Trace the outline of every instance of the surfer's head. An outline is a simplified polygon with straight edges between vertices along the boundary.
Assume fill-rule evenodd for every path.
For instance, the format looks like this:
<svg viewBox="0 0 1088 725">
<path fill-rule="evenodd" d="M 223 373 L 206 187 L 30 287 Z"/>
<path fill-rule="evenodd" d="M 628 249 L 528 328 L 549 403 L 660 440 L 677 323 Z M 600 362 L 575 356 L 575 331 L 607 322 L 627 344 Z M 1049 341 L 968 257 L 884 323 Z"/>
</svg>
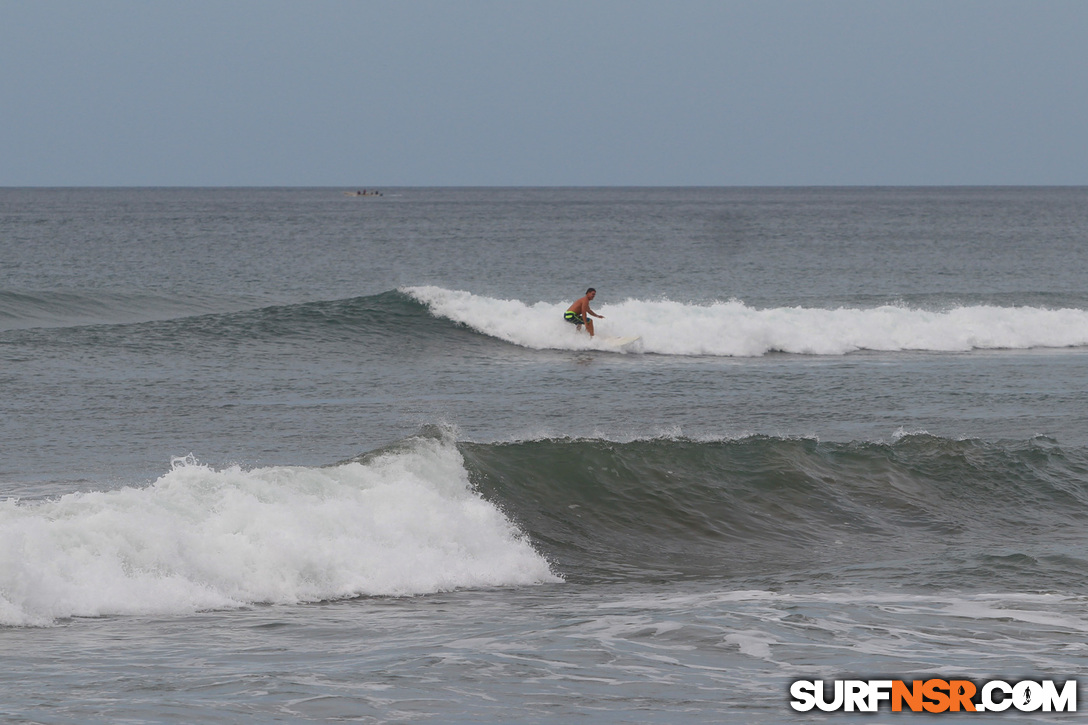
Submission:
<svg viewBox="0 0 1088 725">
<path fill-rule="evenodd" d="M 587 288 L 586 295 L 591 297 L 595 296 L 596 292 L 595 288 Z"/>
</svg>

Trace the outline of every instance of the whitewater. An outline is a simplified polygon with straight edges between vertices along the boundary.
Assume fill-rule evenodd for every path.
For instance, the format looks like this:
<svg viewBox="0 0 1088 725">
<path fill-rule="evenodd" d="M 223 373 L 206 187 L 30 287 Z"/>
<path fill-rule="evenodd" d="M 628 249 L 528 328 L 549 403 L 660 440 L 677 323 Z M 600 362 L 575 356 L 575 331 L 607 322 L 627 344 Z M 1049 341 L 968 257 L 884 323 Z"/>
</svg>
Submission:
<svg viewBox="0 0 1088 725">
<path fill-rule="evenodd" d="M 149 486 L 62 495 L 54 500 L 22 501 L 8 498 L 0 507 L 0 626 L 49 625 L 60 619 L 125 614 L 179 614 L 268 603 L 287 604 L 364 596 L 409 596 L 470 587 L 509 586 L 561 581 L 513 524 L 472 489 L 457 448 L 439 439 L 413 438 L 392 451 L 328 467 L 212 468 L 189 457 L 174 459 L 171 470 Z"/>
<path fill-rule="evenodd" d="M 869 308 L 819 308 L 787 307 L 755 309 L 738 300 L 700 304 L 666 300 L 627 299 L 614 303 L 598 302 L 596 311 L 607 317 L 596 325 L 600 336 L 642 336 L 643 352 L 671 355 L 699 355 L 749 357 L 775 352 L 814 355 L 841 355 L 858 351 L 954 351 L 1077 347 L 1088 345 L 1088 311 L 1080 309 L 1050 309 L 1026 306 L 1002 307 L 987 305 L 958 306 L 943 310 L 929 310 L 900 305 L 885 305 Z M 581 334 L 561 318 L 569 303 L 492 298 L 463 291 L 427 286 L 406 288 L 401 291 L 423 304 L 434 314 L 501 340 L 528 348 L 578 350 L 602 349 L 601 343 Z"/>
</svg>

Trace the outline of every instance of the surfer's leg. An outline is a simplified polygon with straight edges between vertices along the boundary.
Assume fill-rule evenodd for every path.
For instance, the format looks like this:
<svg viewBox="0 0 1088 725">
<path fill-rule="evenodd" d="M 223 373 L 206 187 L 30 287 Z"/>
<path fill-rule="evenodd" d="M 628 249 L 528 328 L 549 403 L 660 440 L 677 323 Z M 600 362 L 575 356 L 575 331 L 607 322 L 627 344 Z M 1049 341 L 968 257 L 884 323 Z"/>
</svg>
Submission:
<svg viewBox="0 0 1088 725">
<path fill-rule="evenodd" d="M 594 335 L 594 331 L 593 324 L 592 320 L 588 319 L 588 315 L 585 323 L 587 330 L 592 338 Z"/>
</svg>

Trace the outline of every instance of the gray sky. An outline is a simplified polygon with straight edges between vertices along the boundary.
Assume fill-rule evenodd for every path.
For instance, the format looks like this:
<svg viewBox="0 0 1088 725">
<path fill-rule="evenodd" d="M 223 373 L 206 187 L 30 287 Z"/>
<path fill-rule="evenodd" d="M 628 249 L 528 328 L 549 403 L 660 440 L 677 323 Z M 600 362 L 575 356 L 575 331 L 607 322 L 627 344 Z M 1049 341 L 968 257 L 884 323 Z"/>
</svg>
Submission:
<svg viewBox="0 0 1088 725">
<path fill-rule="evenodd" d="M 1083 0 L 627 0 L 441 0 L 186 0 L 177 2 L 0 0 L 0 186 L 161 185 L 197 186 L 592 185 L 801 185 L 1088 184 L 1088 3 Z"/>
</svg>

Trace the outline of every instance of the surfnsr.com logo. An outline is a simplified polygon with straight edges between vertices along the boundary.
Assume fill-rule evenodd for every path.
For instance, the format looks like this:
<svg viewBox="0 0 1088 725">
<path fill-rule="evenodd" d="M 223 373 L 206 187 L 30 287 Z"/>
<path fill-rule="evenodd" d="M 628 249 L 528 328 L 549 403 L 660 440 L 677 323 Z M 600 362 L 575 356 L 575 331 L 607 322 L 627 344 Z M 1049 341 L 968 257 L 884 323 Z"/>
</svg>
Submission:
<svg viewBox="0 0 1088 725">
<path fill-rule="evenodd" d="M 927 679 L 908 682 L 900 680 L 834 680 L 829 693 L 823 680 L 801 680 L 793 682 L 790 688 L 791 706 L 794 710 L 806 712 L 816 708 L 822 711 L 877 712 L 882 703 L 888 703 L 892 712 L 906 711 L 935 713 L 954 712 L 1001 712 L 1011 708 L 1023 712 L 1077 712 L 1077 680 L 1067 680 L 1060 687 L 1052 680 L 1025 680 L 1013 683 L 997 680 L 989 681 L 979 686 L 968 680 Z"/>
</svg>

